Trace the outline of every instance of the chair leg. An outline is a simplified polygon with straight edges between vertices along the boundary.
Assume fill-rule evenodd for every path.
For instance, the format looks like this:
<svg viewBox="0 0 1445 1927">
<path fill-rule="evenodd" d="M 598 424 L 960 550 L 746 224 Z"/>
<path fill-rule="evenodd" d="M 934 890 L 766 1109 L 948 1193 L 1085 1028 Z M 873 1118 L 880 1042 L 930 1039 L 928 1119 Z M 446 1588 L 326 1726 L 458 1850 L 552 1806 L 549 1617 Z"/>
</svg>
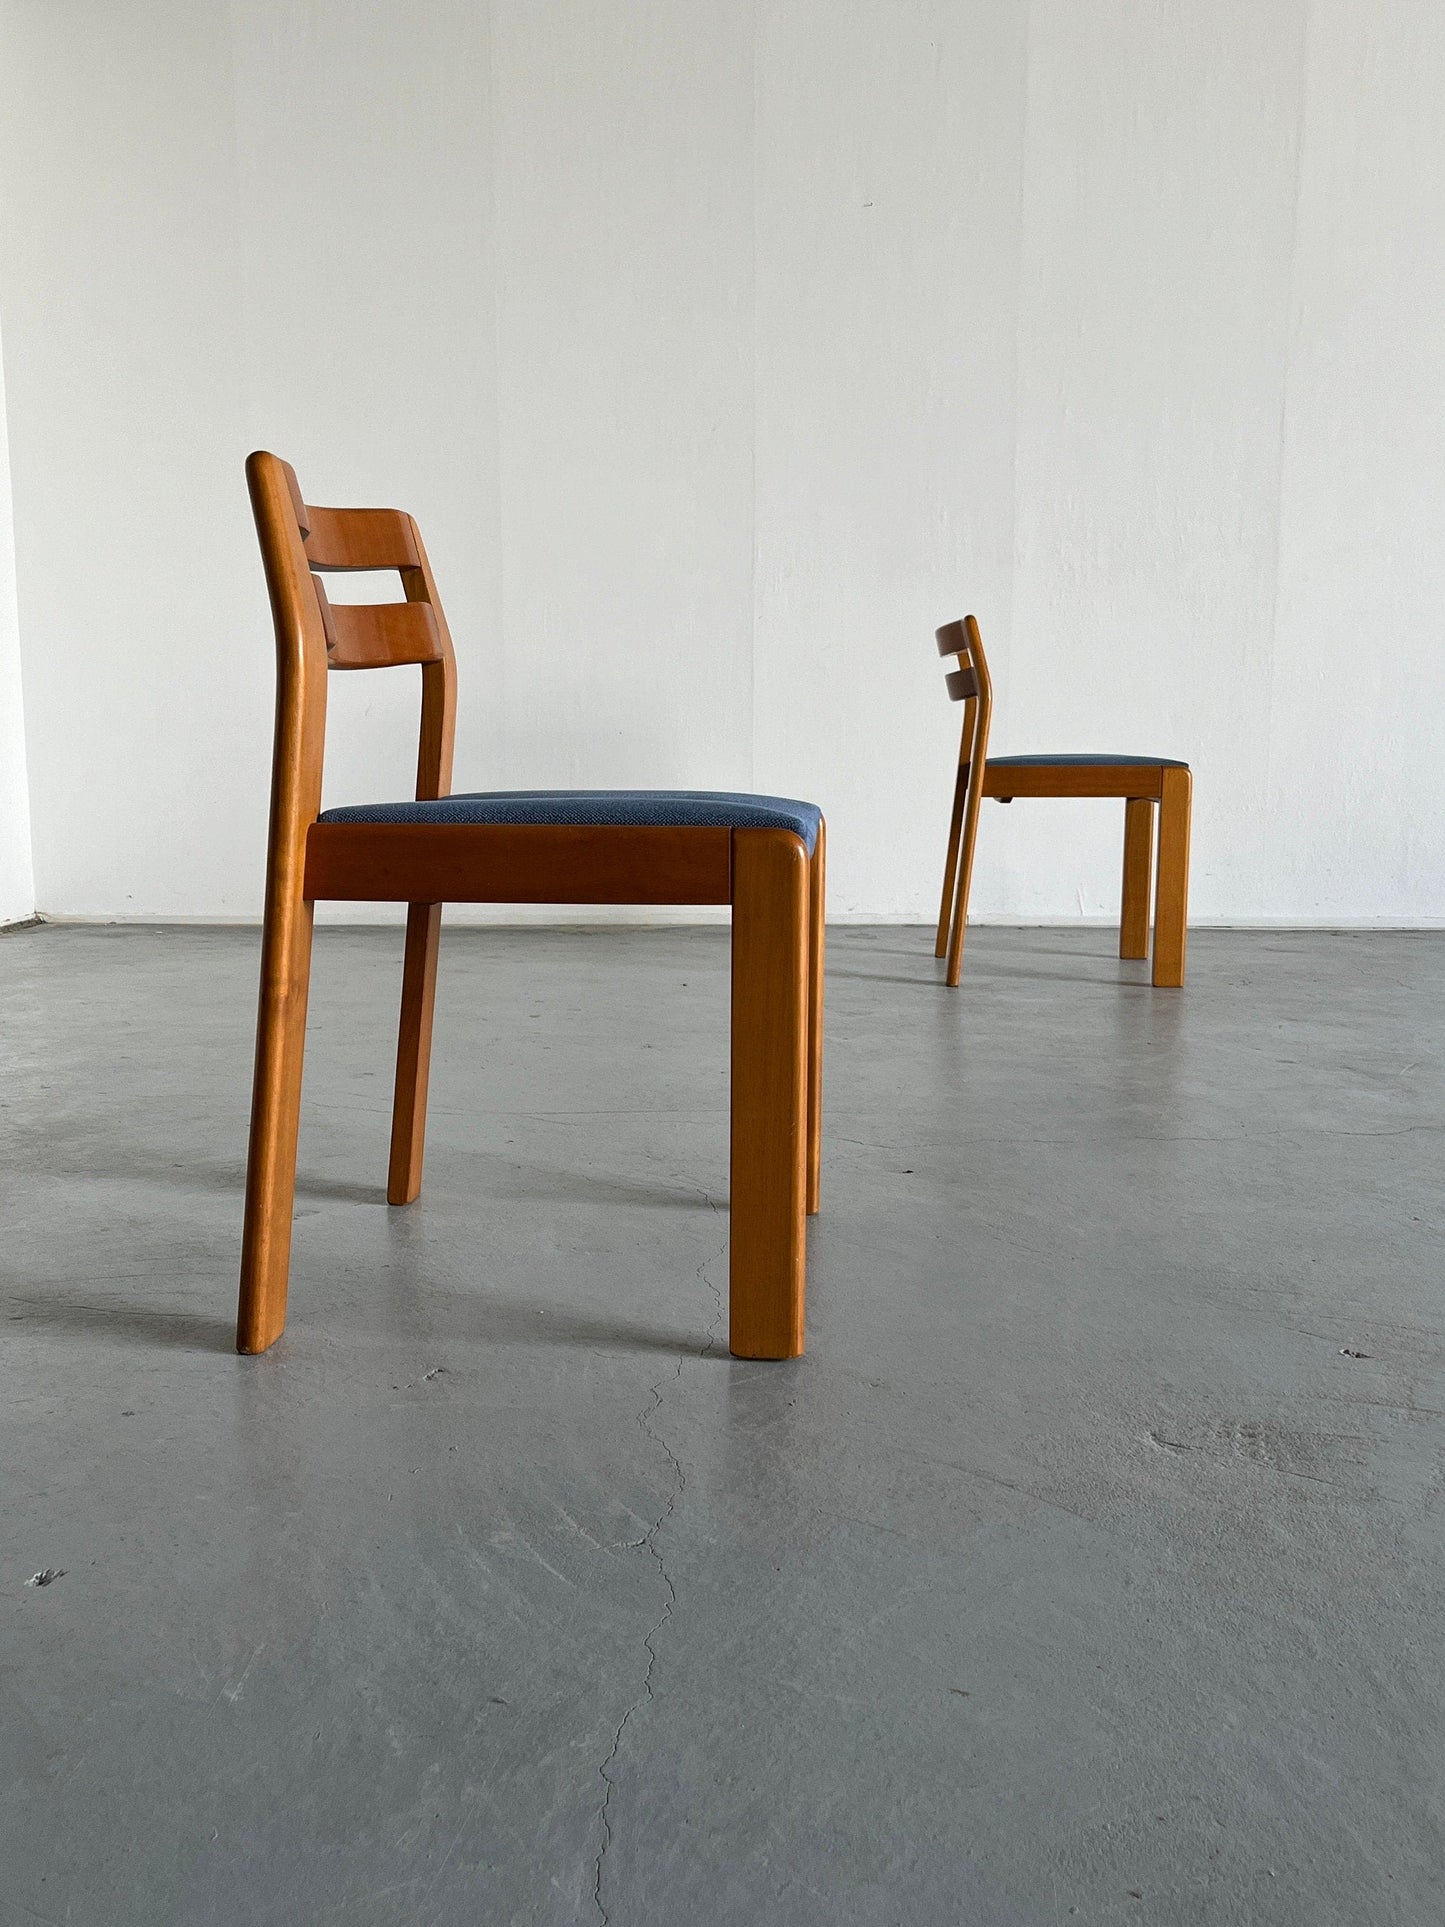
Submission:
<svg viewBox="0 0 1445 1927">
<path fill-rule="evenodd" d="M 824 994 L 826 825 L 820 824 L 814 855 L 810 865 L 808 1029 L 807 1144 L 806 1209 L 809 1215 L 817 1214 L 820 1208 Z"/>
<path fill-rule="evenodd" d="M 739 830 L 733 836 L 732 938 L 730 1348 L 734 1356 L 778 1359 L 800 1355 L 804 1345 L 805 1223 L 808 1120 L 808 1047 L 810 984 L 810 864 L 802 841 L 784 830 Z"/>
<path fill-rule="evenodd" d="M 981 750 L 973 758 L 969 767 L 957 871 L 958 880 L 948 951 L 946 982 L 950 988 L 958 988 L 977 831 L 982 799 L 982 787 L 985 764 Z"/>
<path fill-rule="evenodd" d="M 1131 798 L 1126 801 L 1120 939 L 1119 956 L 1124 959 L 1142 959 L 1148 956 L 1155 802 L 1153 798 Z"/>
<path fill-rule="evenodd" d="M 263 949 L 244 1222 L 236 1349 L 245 1354 L 263 1353 L 280 1336 L 285 1324 L 313 920 L 313 904 L 298 897 L 268 904 Z"/>
<path fill-rule="evenodd" d="M 940 912 L 936 937 L 935 956 L 942 959 L 946 952 L 951 923 L 957 867 L 958 851 L 968 773 L 967 766 L 961 763 L 957 770 L 948 841 Z"/>
<path fill-rule="evenodd" d="M 1185 977 L 1188 881 L 1191 819 L 1192 781 L 1190 770 L 1167 768 L 1162 772 L 1162 792 L 1160 801 L 1152 981 L 1157 987 L 1182 987 Z"/>
<path fill-rule="evenodd" d="M 402 1206 L 415 1200 L 421 1189 L 425 1141 L 426 1117 L 437 964 L 442 905 L 419 903 L 409 905 L 408 912 L 387 1194 L 389 1205 Z"/>
</svg>

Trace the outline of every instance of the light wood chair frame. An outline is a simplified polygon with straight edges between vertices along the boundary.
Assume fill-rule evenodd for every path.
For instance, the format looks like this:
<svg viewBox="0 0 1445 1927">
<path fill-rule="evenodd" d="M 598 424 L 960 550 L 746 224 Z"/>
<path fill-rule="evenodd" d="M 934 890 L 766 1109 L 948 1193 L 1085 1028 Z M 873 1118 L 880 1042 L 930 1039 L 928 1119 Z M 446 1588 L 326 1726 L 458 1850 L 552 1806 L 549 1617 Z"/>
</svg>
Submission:
<svg viewBox="0 0 1445 1927">
<path fill-rule="evenodd" d="M 950 699 L 965 705 L 934 954 L 947 958 L 947 986 L 959 986 L 978 820 L 984 797 L 1010 804 L 1016 797 L 1117 797 L 1126 801 L 1119 956 L 1129 960 L 1149 956 L 1151 867 L 1155 870 L 1152 981 L 1155 987 L 1182 988 L 1185 978 L 1192 774 L 1186 766 L 1163 763 L 989 763 L 987 756 L 994 691 L 976 619 L 969 615 L 936 631 L 939 655 L 957 659 L 945 678 Z M 1155 807 L 1158 811 L 1157 856 L 1155 850 Z"/>
<path fill-rule="evenodd" d="M 387 1199 L 404 1206 L 420 1195 L 442 903 L 448 902 L 731 905 L 730 1349 L 740 1357 L 778 1359 L 799 1355 L 804 1345 L 805 1216 L 818 1210 L 820 1185 L 825 863 L 825 828 L 811 856 L 801 838 L 784 829 L 320 822 L 328 673 L 415 663 L 422 671 L 416 794 L 421 801 L 450 794 L 456 707 L 456 666 L 450 634 L 417 525 L 401 510 L 308 507 L 287 462 L 261 451 L 248 458 L 247 476 L 274 618 L 278 683 L 257 1038 L 236 1346 L 243 1353 L 262 1353 L 282 1334 L 286 1314 L 314 904 L 322 899 L 408 903 Z M 398 570 L 406 600 L 374 605 L 330 604 L 321 572 Z"/>
</svg>

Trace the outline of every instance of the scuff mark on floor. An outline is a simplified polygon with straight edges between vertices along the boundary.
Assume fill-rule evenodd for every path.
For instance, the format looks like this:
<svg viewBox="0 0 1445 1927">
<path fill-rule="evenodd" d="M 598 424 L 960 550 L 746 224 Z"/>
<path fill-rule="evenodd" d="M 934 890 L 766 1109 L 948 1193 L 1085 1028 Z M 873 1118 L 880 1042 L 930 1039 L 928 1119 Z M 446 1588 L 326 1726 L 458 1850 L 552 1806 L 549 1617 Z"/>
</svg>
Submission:
<svg viewBox="0 0 1445 1927">
<path fill-rule="evenodd" d="M 445 1365 L 440 1363 L 423 1372 L 418 1378 L 404 1383 L 396 1382 L 392 1384 L 392 1391 L 400 1391 L 414 1389 L 426 1383 L 435 1381 L 440 1375 L 444 1375 L 448 1369 Z"/>
</svg>

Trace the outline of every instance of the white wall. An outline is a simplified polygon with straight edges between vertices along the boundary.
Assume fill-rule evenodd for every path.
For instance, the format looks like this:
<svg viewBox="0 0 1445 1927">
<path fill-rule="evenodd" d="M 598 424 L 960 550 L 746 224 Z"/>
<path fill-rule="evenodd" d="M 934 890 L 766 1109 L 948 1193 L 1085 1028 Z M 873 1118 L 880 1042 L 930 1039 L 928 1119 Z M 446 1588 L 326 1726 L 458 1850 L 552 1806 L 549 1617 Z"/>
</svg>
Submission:
<svg viewBox="0 0 1445 1927">
<path fill-rule="evenodd" d="M 930 631 L 969 605 L 981 616 L 1002 695 L 995 747 L 1138 749 L 1194 762 L 1198 918 L 1423 922 L 1445 918 L 1445 361 L 1440 350 L 1445 271 L 1445 9 L 1428 0 L 685 0 L 237 0 L 232 7 L 0 0 L 0 330 L 8 380 L 37 899 L 52 914 L 250 916 L 259 908 L 270 724 L 271 641 L 240 466 L 254 444 L 287 454 L 313 500 L 400 502 L 421 518 L 458 639 L 464 685 L 457 784 L 746 784 L 815 796 L 829 810 L 832 905 L 837 915 L 930 915 L 955 742 Z M 985 916 L 1109 915 L 1116 895 L 1119 814 L 1113 805 L 1022 804 L 986 815 L 975 902 Z M 404 794 L 411 765 L 412 672 L 333 679 L 332 800 Z"/>
<path fill-rule="evenodd" d="M 7 447 L 3 363 L 0 359 L 0 926 L 29 919 L 35 908 L 18 617 L 12 533 L 13 517 Z"/>
</svg>

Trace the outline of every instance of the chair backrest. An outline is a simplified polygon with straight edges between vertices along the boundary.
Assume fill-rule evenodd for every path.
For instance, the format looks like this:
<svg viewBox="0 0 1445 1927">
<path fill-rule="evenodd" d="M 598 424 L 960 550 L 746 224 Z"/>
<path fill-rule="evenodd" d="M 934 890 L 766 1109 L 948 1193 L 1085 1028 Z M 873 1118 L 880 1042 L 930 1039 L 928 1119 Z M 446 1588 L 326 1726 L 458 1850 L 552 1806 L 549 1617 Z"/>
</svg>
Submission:
<svg viewBox="0 0 1445 1927">
<path fill-rule="evenodd" d="M 455 660 L 449 631 L 417 525 L 409 515 L 394 509 L 336 509 L 305 504 L 291 466 L 273 454 L 258 450 L 247 459 L 247 477 L 273 612 L 278 662 L 277 710 L 271 834 L 293 841 L 320 811 L 328 672 L 416 664 L 422 668 L 422 692 L 416 791 L 418 799 L 436 798 L 450 791 L 455 715 Z M 323 572 L 393 570 L 399 573 L 406 600 L 379 604 L 331 604 L 320 577 Z"/>
<path fill-rule="evenodd" d="M 958 666 L 946 674 L 945 681 L 950 701 L 977 700 L 991 708 L 992 685 L 976 619 L 970 613 L 961 620 L 949 623 L 935 631 L 939 656 L 956 658 Z"/>
<path fill-rule="evenodd" d="M 991 679 L 976 619 L 970 613 L 961 620 L 949 623 L 935 631 L 939 656 L 956 658 L 956 667 L 946 673 L 945 682 L 950 701 L 965 703 L 959 766 L 965 766 L 975 757 L 985 755 L 991 719 L 993 693 Z"/>
</svg>

